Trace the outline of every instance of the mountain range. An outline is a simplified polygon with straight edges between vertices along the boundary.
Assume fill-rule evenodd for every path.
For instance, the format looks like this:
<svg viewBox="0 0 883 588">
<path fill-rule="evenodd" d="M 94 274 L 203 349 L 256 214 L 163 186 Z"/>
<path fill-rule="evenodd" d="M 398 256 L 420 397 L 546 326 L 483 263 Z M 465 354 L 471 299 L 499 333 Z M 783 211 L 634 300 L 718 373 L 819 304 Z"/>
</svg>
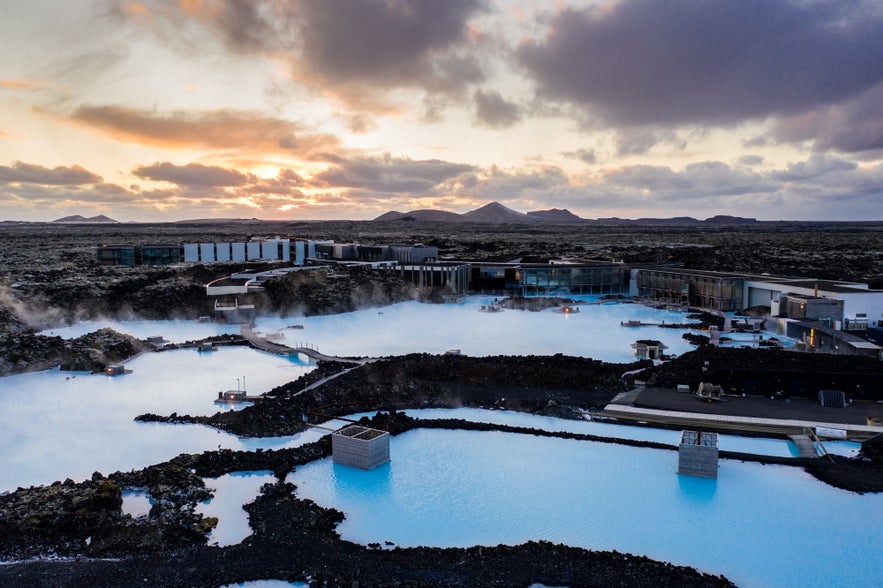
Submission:
<svg viewBox="0 0 883 588">
<path fill-rule="evenodd" d="M 413 221 L 436 222 L 457 222 L 543 224 L 578 223 L 586 224 L 625 225 L 730 225 L 759 223 L 756 219 L 724 215 L 719 215 L 703 220 L 689 217 L 624 219 L 616 217 L 592 219 L 584 219 L 565 209 L 551 209 L 522 213 L 509 208 L 496 201 L 474 210 L 461 214 L 435 209 L 423 209 L 406 212 L 391 211 L 372 219 L 376 221 Z"/>
</svg>

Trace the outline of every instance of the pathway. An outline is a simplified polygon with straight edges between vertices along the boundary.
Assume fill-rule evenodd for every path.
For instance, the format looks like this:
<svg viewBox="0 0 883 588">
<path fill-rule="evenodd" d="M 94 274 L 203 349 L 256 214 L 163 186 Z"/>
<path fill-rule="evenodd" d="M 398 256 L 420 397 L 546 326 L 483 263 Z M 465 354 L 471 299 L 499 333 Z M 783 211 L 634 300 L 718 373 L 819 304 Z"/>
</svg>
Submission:
<svg viewBox="0 0 883 588">
<path fill-rule="evenodd" d="M 801 435 L 805 427 L 814 430 L 818 427 L 845 430 L 849 439 L 867 439 L 883 432 L 883 427 L 838 423 L 819 422 L 800 420 L 734 416 L 642 408 L 610 403 L 600 412 L 604 416 L 629 420 L 635 420 L 693 427 L 711 427 L 720 429 L 739 430 L 790 435 Z"/>
</svg>

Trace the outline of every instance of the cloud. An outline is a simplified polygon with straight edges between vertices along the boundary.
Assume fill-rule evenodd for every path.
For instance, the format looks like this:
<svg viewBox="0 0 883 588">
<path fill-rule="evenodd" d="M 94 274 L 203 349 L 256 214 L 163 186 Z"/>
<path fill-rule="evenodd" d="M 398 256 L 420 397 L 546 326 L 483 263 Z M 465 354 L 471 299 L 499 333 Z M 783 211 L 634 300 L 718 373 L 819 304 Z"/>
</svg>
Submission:
<svg viewBox="0 0 883 588">
<path fill-rule="evenodd" d="M 0 89 L 13 90 L 30 90 L 42 88 L 46 85 L 46 82 L 41 80 L 28 80 L 6 79 L 0 79 Z"/>
<path fill-rule="evenodd" d="M 456 94 L 469 85 L 485 79 L 480 61 L 473 49 L 468 25 L 471 18 L 485 10 L 485 0 L 293 0 L 286 2 L 267 0 L 217 0 L 213 2 L 182 2 L 178 13 L 170 12 L 164 4 L 157 12 L 166 18 L 167 25 L 184 29 L 183 17 L 195 19 L 221 38 L 228 48 L 237 54 L 257 54 L 287 63 L 293 75 L 300 81 L 330 92 L 352 105 L 366 105 L 394 88 L 413 88 L 446 95 Z"/>
<path fill-rule="evenodd" d="M 702 198 L 773 192 L 780 187 L 779 183 L 754 172 L 731 167 L 725 163 L 714 161 L 687 164 L 682 171 L 676 171 L 666 166 L 634 165 L 604 172 L 602 181 L 609 186 L 621 189 L 637 190 L 654 196 L 679 199 Z"/>
<path fill-rule="evenodd" d="M 789 163 L 785 170 L 774 171 L 769 174 L 769 178 L 784 182 L 803 181 L 816 179 L 822 176 L 843 172 L 850 172 L 858 168 L 855 163 L 836 157 L 819 154 L 813 154 L 808 160 L 795 163 Z"/>
<path fill-rule="evenodd" d="M 480 124 L 493 128 L 504 128 L 512 126 L 521 120 L 521 111 L 518 105 L 503 99 L 500 93 L 496 91 L 484 92 L 480 90 L 476 90 L 473 97 L 476 109 L 475 114 L 476 119 Z"/>
<path fill-rule="evenodd" d="M 248 182 L 249 178 L 239 171 L 215 166 L 207 166 L 194 163 L 182 166 L 175 165 L 168 162 L 158 163 L 146 166 L 137 166 L 132 173 L 137 177 L 148 180 L 169 182 L 183 186 L 200 187 L 219 187 L 240 186 Z"/>
<path fill-rule="evenodd" d="M 582 148 L 572 152 L 562 152 L 561 155 L 572 159 L 576 159 L 590 165 L 595 164 L 597 159 L 596 155 L 594 150 Z"/>
<path fill-rule="evenodd" d="M 764 161 L 764 157 L 759 155 L 751 154 L 740 156 L 737 162 L 741 165 L 749 167 L 753 167 L 762 164 Z"/>
<path fill-rule="evenodd" d="M 298 124 L 289 120 L 264 115 L 256 112 L 224 109 L 205 111 L 175 111 L 167 113 L 158 113 L 147 110 L 112 105 L 108 106 L 81 106 L 71 116 L 72 120 L 107 133 L 119 140 L 136 143 L 183 149 L 197 147 L 201 148 L 230 149 L 265 152 L 281 152 L 293 155 L 304 156 L 318 150 L 334 148 L 340 144 L 339 139 L 329 134 L 297 134 L 302 130 Z"/>
<path fill-rule="evenodd" d="M 355 188 L 394 193 L 401 192 L 424 193 L 431 191 L 437 186 L 458 176 L 474 170 L 474 166 L 435 160 L 414 160 L 406 158 L 396 158 L 386 155 L 382 157 L 366 157 L 347 159 L 317 175 L 316 180 L 330 187 L 340 187 Z"/>
<path fill-rule="evenodd" d="M 848 153 L 883 150 L 883 110 L 880 105 L 883 104 L 883 83 L 878 83 L 876 86 L 842 103 L 822 107 L 808 112 L 778 120 L 773 126 L 771 135 L 778 140 L 784 142 L 796 142 L 811 141 L 815 151 L 826 151 L 831 150 Z"/>
<path fill-rule="evenodd" d="M 578 106 L 608 125 L 640 125 L 725 124 L 777 115 L 790 115 L 849 100 L 883 80 L 883 12 L 874 1 L 824 2 L 818 0 L 769 2 L 754 0 L 731 2 L 727 0 L 657 2 L 653 0 L 620 0 L 581 10 L 565 8 L 556 14 L 544 39 L 523 41 L 516 51 L 517 61 L 535 81 L 541 97 Z"/>
<path fill-rule="evenodd" d="M 92 173 L 77 165 L 66 167 L 60 166 L 51 169 L 43 166 L 16 161 L 9 167 L 0 165 L 0 182 L 7 183 L 21 183 L 47 185 L 68 185 L 91 184 L 101 182 L 102 177 Z"/>
</svg>

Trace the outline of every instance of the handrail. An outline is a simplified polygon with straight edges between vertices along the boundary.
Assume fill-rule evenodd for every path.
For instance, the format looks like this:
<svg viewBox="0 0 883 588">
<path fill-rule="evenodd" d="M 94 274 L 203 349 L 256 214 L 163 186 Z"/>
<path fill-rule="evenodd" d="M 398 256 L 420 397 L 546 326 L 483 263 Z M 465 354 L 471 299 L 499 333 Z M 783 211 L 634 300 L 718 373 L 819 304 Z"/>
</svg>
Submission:
<svg viewBox="0 0 883 588">
<path fill-rule="evenodd" d="M 801 432 L 812 440 L 814 444 L 817 444 L 820 449 L 823 456 L 828 457 L 833 464 L 834 460 L 825 448 L 821 440 L 817 435 L 813 429 L 813 428 L 804 426 Z"/>
</svg>

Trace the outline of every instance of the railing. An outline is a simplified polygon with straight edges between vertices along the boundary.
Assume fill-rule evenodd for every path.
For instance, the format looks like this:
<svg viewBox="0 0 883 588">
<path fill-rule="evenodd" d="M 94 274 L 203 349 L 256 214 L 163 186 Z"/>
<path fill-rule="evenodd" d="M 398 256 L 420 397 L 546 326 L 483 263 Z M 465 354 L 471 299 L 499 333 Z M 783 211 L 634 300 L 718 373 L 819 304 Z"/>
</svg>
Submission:
<svg viewBox="0 0 883 588">
<path fill-rule="evenodd" d="M 297 342 L 290 345 L 294 348 L 303 349 L 307 349 L 318 352 L 318 346 L 307 342 Z"/>
<path fill-rule="evenodd" d="M 813 428 L 809 427 L 803 427 L 802 432 L 805 436 L 809 437 L 813 444 L 817 446 L 817 450 L 820 450 L 821 454 L 826 457 L 833 462 L 834 460 L 827 451 L 824 446 L 820 438 L 818 437 Z"/>
</svg>

